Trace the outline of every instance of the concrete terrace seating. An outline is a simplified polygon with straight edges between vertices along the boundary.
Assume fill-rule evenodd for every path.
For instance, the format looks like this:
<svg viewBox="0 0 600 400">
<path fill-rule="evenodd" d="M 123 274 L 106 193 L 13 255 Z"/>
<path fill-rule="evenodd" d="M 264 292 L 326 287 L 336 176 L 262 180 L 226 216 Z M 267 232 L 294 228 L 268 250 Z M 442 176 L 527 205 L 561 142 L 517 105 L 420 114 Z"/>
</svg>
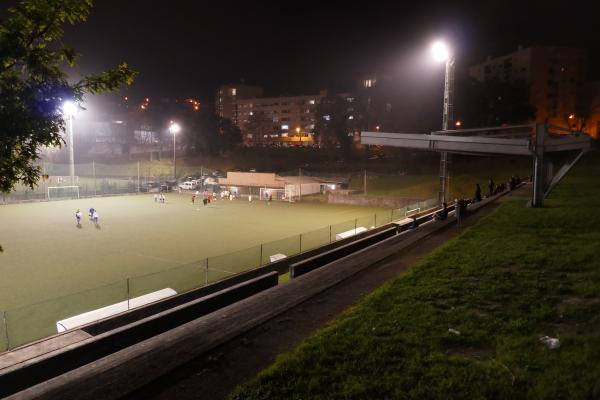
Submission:
<svg viewBox="0 0 600 400">
<path fill-rule="evenodd" d="M 60 375 L 149 338 L 169 330 L 277 285 L 278 281 L 277 273 L 273 272 L 168 310 L 132 323 L 84 340 L 68 347 L 35 359 L 27 361 L 0 371 L 0 397 L 4 397 L 20 391 L 36 384 Z"/>
<path fill-rule="evenodd" d="M 320 267 L 331 262 L 360 250 L 387 238 L 395 235 L 397 231 L 396 227 L 391 227 L 358 240 L 316 255 L 290 265 L 290 278 L 295 278 Z"/>
</svg>

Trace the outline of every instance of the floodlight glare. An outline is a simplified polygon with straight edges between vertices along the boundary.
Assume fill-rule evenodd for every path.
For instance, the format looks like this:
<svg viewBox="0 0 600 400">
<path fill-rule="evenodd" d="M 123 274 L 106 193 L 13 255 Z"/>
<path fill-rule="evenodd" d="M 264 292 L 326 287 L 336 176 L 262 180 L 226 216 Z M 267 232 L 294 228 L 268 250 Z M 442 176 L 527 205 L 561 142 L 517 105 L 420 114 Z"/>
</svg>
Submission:
<svg viewBox="0 0 600 400">
<path fill-rule="evenodd" d="M 171 123 L 169 127 L 169 131 L 170 133 L 175 134 L 179 133 L 181 129 L 180 125 L 176 123 Z"/>
<path fill-rule="evenodd" d="M 64 115 L 70 117 L 76 114 L 78 110 L 78 106 L 73 102 L 68 100 L 63 103 L 62 108 Z"/>
<path fill-rule="evenodd" d="M 438 62 L 443 62 L 447 61 L 450 57 L 449 50 L 447 46 L 444 42 L 440 41 L 437 41 L 432 44 L 431 49 L 433 56 L 434 60 Z"/>
</svg>

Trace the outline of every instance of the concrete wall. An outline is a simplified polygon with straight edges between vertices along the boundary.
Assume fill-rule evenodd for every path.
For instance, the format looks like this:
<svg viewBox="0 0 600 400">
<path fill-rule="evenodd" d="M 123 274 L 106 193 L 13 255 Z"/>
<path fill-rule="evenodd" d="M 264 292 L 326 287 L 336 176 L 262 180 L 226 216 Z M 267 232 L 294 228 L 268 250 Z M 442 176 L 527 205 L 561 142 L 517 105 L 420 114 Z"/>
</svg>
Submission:
<svg viewBox="0 0 600 400">
<path fill-rule="evenodd" d="M 328 202 L 334 204 L 345 204 L 376 207 L 399 208 L 422 200 L 423 199 L 407 198 L 386 197 L 380 196 L 348 195 L 340 193 L 328 193 Z"/>
<path fill-rule="evenodd" d="M 321 191 L 321 183 L 301 183 L 301 188 L 299 184 L 286 184 L 285 189 L 289 191 L 290 196 L 294 197 L 300 195 L 298 194 L 305 195 L 320 193 Z"/>
</svg>

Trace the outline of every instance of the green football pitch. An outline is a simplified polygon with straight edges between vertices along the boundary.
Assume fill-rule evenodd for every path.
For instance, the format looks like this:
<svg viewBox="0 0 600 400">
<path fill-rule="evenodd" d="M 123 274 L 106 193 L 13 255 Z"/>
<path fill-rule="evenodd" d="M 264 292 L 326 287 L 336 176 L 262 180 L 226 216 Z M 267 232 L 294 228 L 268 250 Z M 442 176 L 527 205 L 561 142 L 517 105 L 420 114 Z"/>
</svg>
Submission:
<svg viewBox="0 0 600 400">
<path fill-rule="evenodd" d="M 179 292 L 267 263 L 270 255 L 279 253 L 289 255 L 325 244 L 335 239 L 335 234 L 359 226 L 370 227 L 391 221 L 390 209 L 310 203 L 297 203 L 236 200 L 219 200 L 206 206 L 199 202 L 192 204 L 190 194 L 167 194 L 165 204 L 155 203 L 152 195 L 124 196 L 8 205 L 0 206 L 0 243 L 4 249 L 0 256 L 0 311 L 4 311 L 5 326 L 0 328 L 0 352 L 8 336 L 10 347 L 56 332 L 55 324 L 57 320 L 170 286 Z M 98 210 L 99 226 L 95 227 L 86 214 L 91 206 Z M 74 213 L 79 208 L 83 214 L 81 227 L 76 226 Z"/>
</svg>

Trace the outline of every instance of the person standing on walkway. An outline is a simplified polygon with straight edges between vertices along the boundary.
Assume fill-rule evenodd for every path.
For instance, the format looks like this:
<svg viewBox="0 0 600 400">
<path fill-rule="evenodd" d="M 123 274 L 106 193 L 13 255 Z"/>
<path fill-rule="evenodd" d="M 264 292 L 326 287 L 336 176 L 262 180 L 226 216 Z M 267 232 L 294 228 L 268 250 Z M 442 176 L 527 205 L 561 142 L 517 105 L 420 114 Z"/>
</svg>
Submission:
<svg viewBox="0 0 600 400">
<path fill-rule="evenodd" d="M 488 184 L 489 192 L 489 196 L 492 196 L 494 193 L 495 187 L 495 183 L 492 178 L 490 178 Z"/>
<path fill-rule="evenodd" d="M 477 202 L 481 202 L 482 199 L 481 188 L 478 182 L 476 185 L 476 187 L 474 201 Z"/>
</svg>

